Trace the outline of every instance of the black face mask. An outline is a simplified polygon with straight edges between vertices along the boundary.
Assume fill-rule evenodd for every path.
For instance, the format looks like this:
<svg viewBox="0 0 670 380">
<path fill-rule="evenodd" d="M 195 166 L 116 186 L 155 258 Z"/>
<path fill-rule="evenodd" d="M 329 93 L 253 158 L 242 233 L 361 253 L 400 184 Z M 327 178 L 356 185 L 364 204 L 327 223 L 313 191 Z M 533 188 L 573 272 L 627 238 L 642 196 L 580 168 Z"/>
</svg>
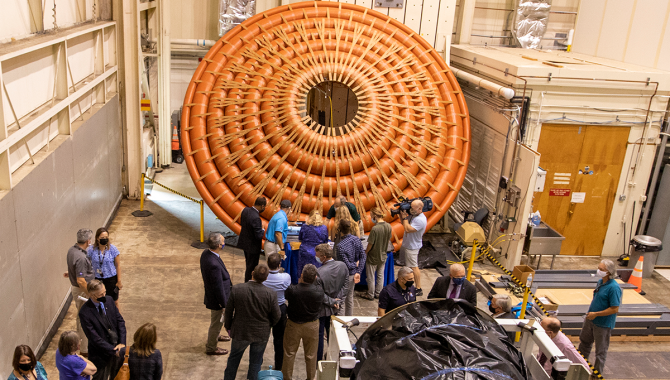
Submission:
<svg viewBox="0 0 670 380">
<path fill-rule="evenodd" d="M 33 369 L 33 367 L 31 363 L 24 364 L 20 363 L 18 366 L 21 371 L 26 372 L 27 372 Z"/>
<path fill-rule="evenodd" d="M 497 312 L 495 308 L 494 309 L 493 305 L 489 305 L 489 310 L 492 314 L 496 314 Z"/>
<path fill-rule="evenodd" d="M 107 238 L 103 238 L 99 239 L 100 244 L 103 245 L 107 245 L 109 241 L 109 239 Z"/>
<path fill-rule="evenodd" d="M 97 301 L 100 302 L 104 303 L 104 302 L 106 299 L 106 297 L 102 296 L 104 297 L 97 298 Z"/>
<path fill-rule="evenodd" d="M 414 281 L 406 281 L 405 283 L 405 287 L 408 288 L 409 288 L 414 285 Z"/>
</svg>

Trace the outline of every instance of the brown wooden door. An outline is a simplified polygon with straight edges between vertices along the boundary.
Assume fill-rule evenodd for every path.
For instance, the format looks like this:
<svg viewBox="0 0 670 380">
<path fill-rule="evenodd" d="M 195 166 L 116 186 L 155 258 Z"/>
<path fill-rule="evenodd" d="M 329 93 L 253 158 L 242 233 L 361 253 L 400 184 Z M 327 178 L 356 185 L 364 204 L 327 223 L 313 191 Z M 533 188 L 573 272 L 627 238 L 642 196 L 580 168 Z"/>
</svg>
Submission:
<svg viewBox="0 0 670 380">
<path fill-rule="evenodd" d="M 540 166 L 548 172 L 543 192 L 535 192 L 533 210 L 539 210 L 543 221 L 567 238 L 562 243 L 561 255 L 601 255 L 613 205 L 617 196 L 616 192 L 625 155 L 630 128 L 625 127 L 556 125 L 543 124 L 537 151 L 541 154 Z M 584 203 L 573 202 L 574 193 L 584 193 Z"/>
</svg>

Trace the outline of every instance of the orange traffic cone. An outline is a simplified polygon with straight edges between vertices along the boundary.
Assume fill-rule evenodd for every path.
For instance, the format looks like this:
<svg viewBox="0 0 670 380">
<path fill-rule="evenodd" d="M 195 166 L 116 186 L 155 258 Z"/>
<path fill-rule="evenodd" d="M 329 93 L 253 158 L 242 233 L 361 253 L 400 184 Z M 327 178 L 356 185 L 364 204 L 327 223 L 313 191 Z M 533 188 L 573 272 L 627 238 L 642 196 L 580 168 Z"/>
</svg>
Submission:
<svg viewBox="0 0 670 380">
<path fill-rule="evenodd" d="M 172 136 L 171 149 L 174 150 L 179 150 L 179 138 L 176 125 L 173 125 L 173 132 Z"/>
<path fill-rule="evenodd" d="M 629 283 L 634 285 L 637 286 L 636 290 L 638 293 L 642 293 L 641 285 L 642 285 L 643 260 L 643 258 L 642 254 L 639 258 L 628 282 Z"/>
</svg>

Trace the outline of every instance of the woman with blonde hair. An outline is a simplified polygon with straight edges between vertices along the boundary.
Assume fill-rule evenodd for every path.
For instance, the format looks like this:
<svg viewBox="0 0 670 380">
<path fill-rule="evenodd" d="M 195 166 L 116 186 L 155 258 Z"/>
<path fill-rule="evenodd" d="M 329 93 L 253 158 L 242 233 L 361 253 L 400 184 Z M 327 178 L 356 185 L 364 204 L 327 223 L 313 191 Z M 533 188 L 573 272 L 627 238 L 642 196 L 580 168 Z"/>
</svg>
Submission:
<svg viewBox="0 0 670 380">
<path fill-rule="evenodd" d="M 299 234 L 299 239 L 301 243 L 299 250 L 298 265 L 298 275 L 299 277 L 305 265 L 312 264 L 318 267 L 322 266 L 315 256 L 315 247 L 320 244 L 327 243 L 328 239 L 328 229 L 324 224 L 320 209 L 315 209 L 310 212 L 307 222 L 301 227 Z"/>
<path fill-rule="evenodd" d="M 130 380 L 161 380 L 163 372 L 162 354 L 156 347 L 157 339 L 156 326 L 152 323 L 146 323 L 137 329 L 133 337 L 134 344 L 129 348 L 122 348 L 119 355 L 122 359 L 128 349 L 129 351 L 128 365 L 130 372 Z"/>
</svg>

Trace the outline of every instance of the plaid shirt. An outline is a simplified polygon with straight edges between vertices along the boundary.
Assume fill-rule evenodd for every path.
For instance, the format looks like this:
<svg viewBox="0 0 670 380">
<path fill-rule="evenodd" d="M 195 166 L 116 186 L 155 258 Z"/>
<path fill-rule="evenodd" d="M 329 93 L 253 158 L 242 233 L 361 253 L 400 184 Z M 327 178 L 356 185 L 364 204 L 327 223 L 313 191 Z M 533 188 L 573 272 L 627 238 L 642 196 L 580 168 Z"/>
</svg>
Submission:
<svg viewBox="0 0 670 380">
<path fill-rule="evenodd" d="M 349 271 L 349 275 L 362 274 L 365 267 L 366 256 L 359 237 L 349 234 L 343 237 L 337 245 L 338 258 L 346 264 Z M 358 261 L 358 267 L 356 264 Z"/>
<path fill-rule="evenodd" d="M 148 357 L 141 357 L 131 348 L 128 363 L 130 371 L 130 380 L 161 380 L 163 373 L 162 353 L 157 349 Z M 123 357 L 126 349 L 125 348 L 121 350 L 120 356 Z"/>
</svg>

